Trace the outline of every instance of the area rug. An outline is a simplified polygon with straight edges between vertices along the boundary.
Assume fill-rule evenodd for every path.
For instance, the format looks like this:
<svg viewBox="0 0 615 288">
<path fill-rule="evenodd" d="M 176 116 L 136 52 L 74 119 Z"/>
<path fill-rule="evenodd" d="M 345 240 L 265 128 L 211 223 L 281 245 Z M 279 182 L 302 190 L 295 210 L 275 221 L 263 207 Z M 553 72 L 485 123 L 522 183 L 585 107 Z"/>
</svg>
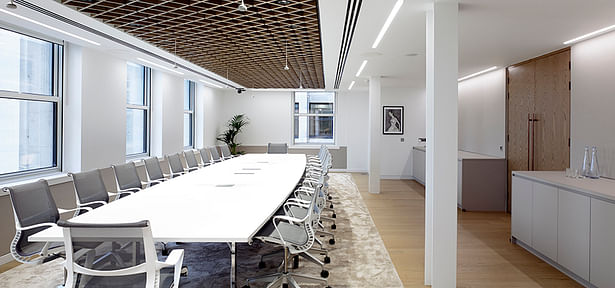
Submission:
<svg viewBox="0 0 615 288">
<path fill-rule="evenodd" d="M 402 283 L 362 198 L 350 174 L 342 173 L 331 173 L 329 181 L 330 192 L 336 199 L 336 230 L 332 230 L 335 234 L 335 244 L 330 245 L 327 238 L 320 238 L 329 252 L 331 262 L 324 267 L 329 271 L 328 284 L 333 288 L 356 287 L 403 287 Z M 179 286 L 188 288 L 207 287 L 228 287 L 230 270 L 229 250 L 227 244 L 187 243 L 170 244 L 170 248 L 185 249 L 184 264 L 189 267 L 188 276 L 182 278 Z M 0 274 L 0 287 L 19 287 L 48 288 L 55 287 L 62 282 L 63 276 L 61 259 L 40 265 L 21 265 Z M 280 248 L 256 241 L 251 245 L 237 244 L 237 280 L 238 287 L 244 286 L 246 278 L 269 273 L 275 272 L 281 260 L 281 254 L 265 258 L 266 268 L 258 268 L 261 254 L 278 251 Z M 320 267 L 308 261 L 300 261 L 299 268 L 293 271 L 303 274 L 318 276 L 321 271 Z M 266 284 L 252 284 L 251 287 L 264 287 Z M 301 287 L 316 287 L 308 284 Z M 329 223 L 325 222 L 325 226 L 330 227 Z"/>
</svg>

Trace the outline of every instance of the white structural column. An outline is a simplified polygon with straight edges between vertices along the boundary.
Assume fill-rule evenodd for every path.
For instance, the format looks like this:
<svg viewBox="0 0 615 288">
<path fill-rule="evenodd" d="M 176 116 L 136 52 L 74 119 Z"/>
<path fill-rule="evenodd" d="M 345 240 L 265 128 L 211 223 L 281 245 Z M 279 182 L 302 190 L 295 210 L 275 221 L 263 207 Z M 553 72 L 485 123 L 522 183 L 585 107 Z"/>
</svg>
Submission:
<svg viewBox="0 0 615 288">
<path fill-rule="evenodd" d="M 380 193 L 380 137 L 381 139 L 380 130 L 382 126 L 381 103 L 381 78 L 378 76 L 371 76 L 369 79 L 369 108 L 368 149 L 369 156 L 368 157 L 369 183 L 369 193 Z"/>
<path fill-rule="evenodd" d="M 458 122 L 458 87 L 457 83 L 458 69 L 458 1 L 436 1 L 433 5 L 433 9 L 427 12 L 426 71 L 426 134 L 427 138 L 426 157 L 425 258 L 425 284 L 435 287 L 456 287 L 457 237 L 457 180 Z"/>
</svg>

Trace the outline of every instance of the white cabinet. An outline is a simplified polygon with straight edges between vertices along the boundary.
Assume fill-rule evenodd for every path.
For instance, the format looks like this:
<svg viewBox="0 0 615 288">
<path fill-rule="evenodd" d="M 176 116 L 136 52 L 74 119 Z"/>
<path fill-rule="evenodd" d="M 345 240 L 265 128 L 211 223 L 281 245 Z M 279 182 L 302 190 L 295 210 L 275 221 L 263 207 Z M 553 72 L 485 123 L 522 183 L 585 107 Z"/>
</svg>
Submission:
<svg viewBox="0 0 615 288">
<path fill-rule="evenodd" d="M 521 241 L 527 245 L 532 245 L 532 206 L 533 192 L 532 181 L 512 176 L 512 201 L 511 205 L 512 210 L 511 223 L 511 230 L 512 236 Z"/>
<path fill-rule="evenodd" d="M 532 183 L 533 188 L 532 207 L 532 240 L 531 244 L 534 249 L 551 259 L 557 261 L 557 238 L 558 234 L 557 230 L 558 226 L 558 190 L 556 187 L 536 182 Z"/>
<path fill-rule="evenodd" d="M 412 151 L 413 161 L 413 177 L 419 182 L 423 184 L 425 184 L 425 168 L 426 164 L 425 162 L 426 158 L 425 151 L 414 148 Z"/>
<path fill-rule="evenodd" d="M 615 204 L 596 199 L 591 199 L 591 241 L 590 283 L 598 287 L 615 287 Z"/>
<path fill-rule="evenodd" d="M 557 250 L 557 262 L 564 267 L 586 280 L 589 280 L 590 243 L 590 198 L 587 196 L 561 189 L 559 189 L 558 209 Z"/>
</svg>

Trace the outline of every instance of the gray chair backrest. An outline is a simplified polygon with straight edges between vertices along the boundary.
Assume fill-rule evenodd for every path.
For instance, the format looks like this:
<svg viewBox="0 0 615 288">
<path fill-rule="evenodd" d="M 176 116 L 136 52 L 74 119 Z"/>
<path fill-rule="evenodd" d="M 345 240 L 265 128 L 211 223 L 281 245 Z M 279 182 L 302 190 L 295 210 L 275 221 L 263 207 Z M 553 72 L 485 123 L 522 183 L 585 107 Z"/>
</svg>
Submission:
<svg viewBox="0 0 615 288">
<path fill-rule="evenodd" d="M 177 154 L 172 154 L 167 156 L 167 157 L 172 173 L 181 173 L 185 171 L 182 163 L 181 160 L 179 153 L 175 153 Z"/>
<path fill-rule="evenodd" d="M 188 151 L 184 151 L 184 156 L 186 160 L 187 166 L 190 168 L 198 168 L 198 161 L 193 150 L 186 150 Z"/>
<path fill-rule="evenodd" d="M 109 202 L 109 196 L 101 175 L 100 170 L 96 169 L 91 171 L 76 173 L 70 173 L 74 186 L 78 202 L 78 204 L 86 203 L 94 201 L 100 201 Z M 87 207 L 96 208 L 103 205 L 99 203 L 95 203 Z"/>
<path fill-rule="evenodd" d="M 115 173 L 116 178 L 119 189 L 122 190 L 134 188 L 138 188 L 141 189 L 142 187 L 141 181 L 138 175 L 134 162 L 127 162 L 129 163 L 118 165 L 114 165 L 112 166 Z"/>
<path fill-rule="evenodd" d="M 218 152 L 217 148 L 215 146 L 213 147 L 209 147 L 208 149 L 212 157 L 212 159 L 214 162 L 218 162 L 222 160 L 219 153 Z"/>
<path fill-rule="evenodd" d="M 141 222 L 117 224 L 88 224 L 59 221 L 58 226 L 62 227 L 65 239 L 64 245 L 66 250 L 66 262 L 65 266 L 67 283 L 72 283 L 76 279 L 80 279 L 80 287 L 163 287 L 163 282 L 153 286 L 156 281 L 158 271 L 154 268 L 150 270 L 149 267 L 155 267 L 157 259 L 149 222 L 145 220 Z M 91 264 L 93 259 L 103 259 L 107 254 L 119 259 L 132 259 L 132 261 L 105 261 L 103 265 Z M 110 275 L 104 276 L 105 274 L 110 274 L 124 270 L 124 276 Z M 88 253 L 80 253 L 80 247 L 90 247 Z M 129 269 L 133 271 L 125 271 Z"/>
<path fill-rule="evenodd" d="M 25 227 L 43 223 L 57 223 L 60 218 L 56 204 L 51 194 L 48 184 L 46 180 L 41 179 L 35 182 L 4 188 L 3 190 L 9 193 L 14 213 L 17 228 Z M 17 231 L 11 247 L 14 252 L 21 256 L 29 256 L 37 254 L 42 250 L 45 243 L 29 242 L 28 237 L 49 227 L 40 227 L 27 230 Z"/>
<path fill-rule="evenodd" d="M 288 152 L 288 147 L 287 143 L 268 143 L 268 148 L 267 153 L 270 154 L 287 154 Z"/>
<path fill-rule="evenodd" d="M 159 160 L 157 157 L 152 157 L 144 160 L 145 167 L 150 180 L 155 180 L 164 179 L 164 174 L 161 168 Z"/>
<path fill-rule="evenodd" d="M 223 157 L 226 158 L 228 158 L 232 156 L 229 148 L 227 144 L 218 146 L 219 147 Z"/>
<path fill-rule="evenodd" d="M 207 148 L 200 148 L 199 151 L 201 158 L 205 166 L 206 165 L 210 165 L 212 160 L 211 160 L 209 152 Z"/>
</svg>

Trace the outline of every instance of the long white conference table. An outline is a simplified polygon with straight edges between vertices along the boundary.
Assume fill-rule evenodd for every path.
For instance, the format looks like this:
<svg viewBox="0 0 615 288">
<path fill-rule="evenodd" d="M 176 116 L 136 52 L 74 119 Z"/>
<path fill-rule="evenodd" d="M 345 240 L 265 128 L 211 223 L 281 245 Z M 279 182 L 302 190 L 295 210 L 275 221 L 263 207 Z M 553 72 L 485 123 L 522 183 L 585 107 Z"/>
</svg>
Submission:
<svg viewBox="0 0 615 288">
<path fill-rule="evenodd" d="M 71 219 L 72 222 L 87 223 L 123 223 L 149 220 L 154 241 L 161 242 L 223 242 L 229 244 L 231 260 L 231 287 L 236 287 L 235 243 L 250 243 L 253 237 L 282 205 L 300 180 L 305 170 L 306 158 L 304 154 L 248 154 L 215 164 L 164 182 L 113 202 Z M 63 242 L 63 235 L 60 227 L 52 227 L 28 237 L 30 242 Z"/>
</svg>

